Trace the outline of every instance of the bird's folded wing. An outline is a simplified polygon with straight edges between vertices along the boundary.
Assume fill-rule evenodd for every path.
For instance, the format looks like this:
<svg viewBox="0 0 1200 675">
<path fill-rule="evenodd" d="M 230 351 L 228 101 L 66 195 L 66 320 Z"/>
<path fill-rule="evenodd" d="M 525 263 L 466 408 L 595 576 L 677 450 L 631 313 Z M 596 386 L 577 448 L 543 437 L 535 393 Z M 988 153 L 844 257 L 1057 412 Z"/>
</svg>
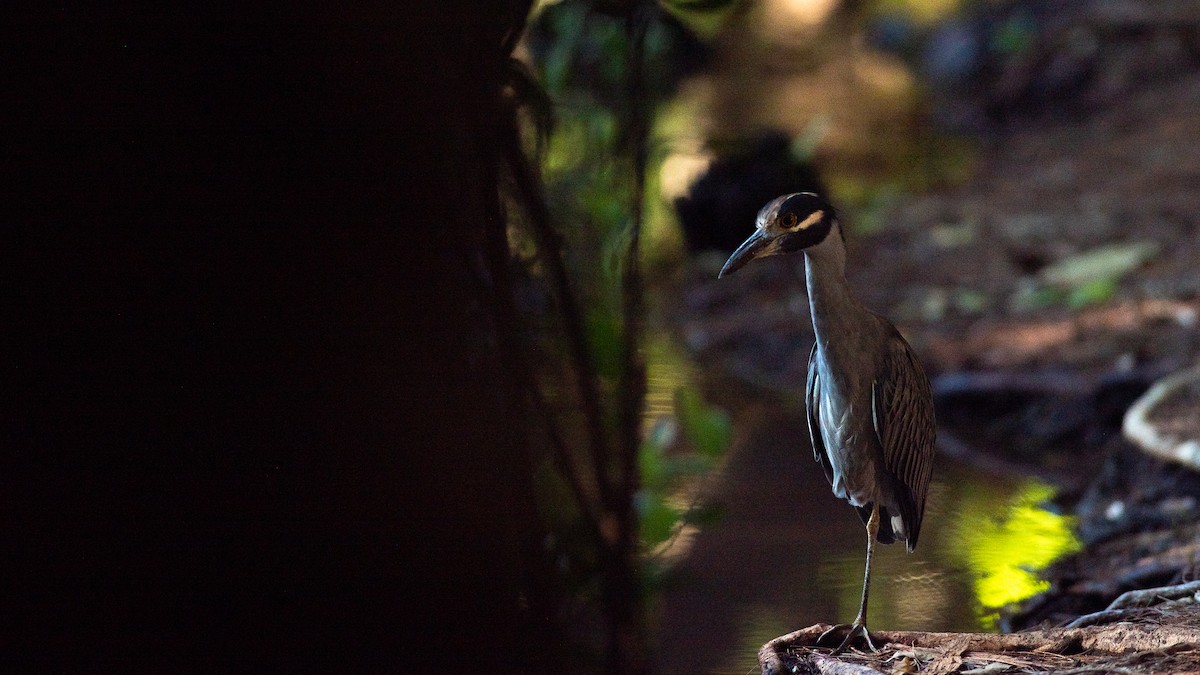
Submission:
<svg viewBox="0 0 1200 675">
<path fill-rule="evenodd" d="M 904 339 L 898 332 L 890 336 L 882 369 L 872 388 L 872 411 L 874 427 L 883 450 L 885 466 L 908 491 L 909 495 L 899 495 L 908 536 L 908 549 L 914 548 L 919 531 L 932 468 L 934 443 L 936 431 L 931 389 L 927 376 Z"/>
</svg>

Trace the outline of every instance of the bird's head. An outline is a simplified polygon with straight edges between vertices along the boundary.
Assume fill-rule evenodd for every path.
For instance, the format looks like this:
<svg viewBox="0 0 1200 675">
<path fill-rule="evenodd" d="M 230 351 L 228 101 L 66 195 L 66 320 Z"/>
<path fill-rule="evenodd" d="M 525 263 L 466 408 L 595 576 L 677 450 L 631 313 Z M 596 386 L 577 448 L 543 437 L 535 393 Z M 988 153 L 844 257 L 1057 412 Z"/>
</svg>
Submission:
<svg viewBox="0 0 1200 675">
<path fill-rule="evenodd" d="M 734 251 L 719 273 L 719 277 L 735 272 L 753 259 L 774 255 L 795 252 L 812 247 L 823 242 L 837 225 L 836 213 L 830 204 L 814 193 L 800 192 L 777 197 L 762 208 L 757 216 L 755 232 Z"/>
</svg>

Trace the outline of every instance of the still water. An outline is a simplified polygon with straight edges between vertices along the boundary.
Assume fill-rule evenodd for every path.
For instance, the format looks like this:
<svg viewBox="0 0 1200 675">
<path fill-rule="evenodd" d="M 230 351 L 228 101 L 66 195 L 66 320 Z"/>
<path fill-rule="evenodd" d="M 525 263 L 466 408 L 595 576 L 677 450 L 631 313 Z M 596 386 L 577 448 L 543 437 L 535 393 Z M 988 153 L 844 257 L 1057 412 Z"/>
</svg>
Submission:
<svg viewBox="0 0 1200 675">
<path fill-rule="evenodd" d="M 803 410 L 765 399 L 739 395 L 730 408 L 734 415 L 735 441 L 717 474 L 707 478 L 706 499 L 724 505 L 725 515 L 718 523 L 679 541 L 670 577 L 657 602 L 658 660 L 665 672 L 756 673 L 756 650 L 776 636 L 820 622 L 847 622 L 854 618 L 860 597 L 866 533 L 853 509 L 834 496 L 809 447 Z M 900 545 L 877 547 L 868 617 L 871 628 L 906 630 L 994 630 L 995 609 L 1043 590 L 1035 571 L 1077 546 L 1069 519 L 1040 508 L 1054 490 L 1038 480 L 993 474 L 938 456 L 919 545 L 911 555 Z M 695 373 L 660 337 L 650 348 L 651 415 L 670 413 L 662 392 Z"/>
</svg>

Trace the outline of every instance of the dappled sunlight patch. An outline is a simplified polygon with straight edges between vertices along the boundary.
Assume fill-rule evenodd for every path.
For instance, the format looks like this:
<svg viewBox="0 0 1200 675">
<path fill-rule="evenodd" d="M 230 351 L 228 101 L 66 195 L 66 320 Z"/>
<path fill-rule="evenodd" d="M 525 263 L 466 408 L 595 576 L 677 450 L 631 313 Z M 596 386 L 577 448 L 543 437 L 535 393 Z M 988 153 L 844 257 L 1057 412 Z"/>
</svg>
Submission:
<svg viewBox="0 0 1200 675">
<path fill-rule="evenodd" d="M 1080 545 L 1073 531 L 1073 518 L 1046 511 L 1041 505 L 1053 496 L 1054 490 L 1040 481 L 1030 480 L 1023 485 L 1007 504 L 996 504 L 986 499 L 965 499 L 959 506 L 954 536 L 951 540 L 952 554 L 958 556 L 971 573 L 976 595 L 985 623 L 993 625 L 998 617 L 995 610 L 1012 605 L 1047 589 L 1049 583 L 1040 579 L 1038 572 L 1060 557 L 1079 550 Z"/>
</svg>

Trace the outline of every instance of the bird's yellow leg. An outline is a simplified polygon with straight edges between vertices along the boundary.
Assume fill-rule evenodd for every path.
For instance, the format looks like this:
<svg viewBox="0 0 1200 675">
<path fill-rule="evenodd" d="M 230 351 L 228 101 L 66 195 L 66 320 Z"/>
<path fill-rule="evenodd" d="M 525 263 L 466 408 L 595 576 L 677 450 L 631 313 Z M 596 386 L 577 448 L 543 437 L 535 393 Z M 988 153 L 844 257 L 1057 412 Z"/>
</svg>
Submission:
<svg viewBox="0 0 1200 675">
<path fill-rule="evenodd" d="M 875 540 L 879 526 L 879 507 L 877 503 L 872 506 L 871 514 L 866 525 L 867 533 L 867 547 L 864 580 L 860 608 L 857 616 L 852 624 L 840 624 L 829 629 L 820 635 L 815 643 L 819 645 L 828 636 L 843 629 L 849 629 L 839 646 L 832 651 L 834 655 L 842 653 L 853 643 L 856 638 L 861 637 L 871 652 L 877 652 L 878 649 L 873 642 L 866 627 L 866 616 L 868 601 L 872 557 Z"/>
</svg>

